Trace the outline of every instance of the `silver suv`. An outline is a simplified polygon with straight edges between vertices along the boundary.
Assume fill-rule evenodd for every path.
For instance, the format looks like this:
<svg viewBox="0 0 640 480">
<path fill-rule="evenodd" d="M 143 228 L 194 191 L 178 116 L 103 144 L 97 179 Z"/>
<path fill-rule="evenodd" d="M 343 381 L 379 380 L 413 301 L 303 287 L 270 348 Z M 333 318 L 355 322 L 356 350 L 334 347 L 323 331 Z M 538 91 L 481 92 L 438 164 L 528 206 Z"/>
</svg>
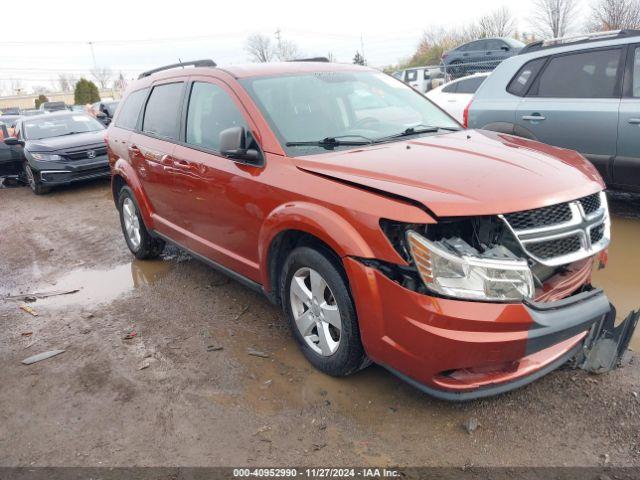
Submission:
<svg viewBox="0 0 640 480">
<path fill-rule="evenodd" d="M 621 30 L 533 43 L 524 48 L 521 53 L 502 62 L 479 89 L 467 109 L 466 116 L 469 128 L 478 128 L 513 134 L 581 152 L 594 164 L 610 187 L 627 190 L 640 191 L 640 30 Z"/>
</svg>

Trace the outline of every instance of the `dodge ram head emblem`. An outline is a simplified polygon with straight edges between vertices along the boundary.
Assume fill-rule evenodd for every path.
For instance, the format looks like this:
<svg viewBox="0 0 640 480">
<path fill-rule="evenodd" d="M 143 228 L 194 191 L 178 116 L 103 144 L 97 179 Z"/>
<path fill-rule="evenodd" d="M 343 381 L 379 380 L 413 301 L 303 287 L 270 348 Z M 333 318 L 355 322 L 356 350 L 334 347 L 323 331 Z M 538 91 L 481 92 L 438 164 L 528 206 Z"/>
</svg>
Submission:
<svg viewBox="0 0 640 480">
<path fill-rule="evenodd" d="M 92 159 L 96 157 L 96 153 L 95 150 L 88 150 L 87 153 L 87 158 Z"/>
</svg>

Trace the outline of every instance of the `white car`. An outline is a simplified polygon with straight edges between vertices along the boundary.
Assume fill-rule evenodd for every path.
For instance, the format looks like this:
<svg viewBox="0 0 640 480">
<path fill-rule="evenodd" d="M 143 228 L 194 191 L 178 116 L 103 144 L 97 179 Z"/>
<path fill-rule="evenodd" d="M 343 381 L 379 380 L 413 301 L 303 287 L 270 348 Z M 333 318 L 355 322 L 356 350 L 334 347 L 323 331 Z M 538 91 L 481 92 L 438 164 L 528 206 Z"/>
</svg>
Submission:
<svg viewBox="0 0 640 480">
<path fill-rule="evenodd" d="M 476 91 L 488 76 L 489 72 L 482 72 L 457 79 L 431 90 L 426 93 L 427 97 L 452 116 L 460 123 L 464 123 L 463 120 L 464 111 L 471 101 Z"/>
</svg>

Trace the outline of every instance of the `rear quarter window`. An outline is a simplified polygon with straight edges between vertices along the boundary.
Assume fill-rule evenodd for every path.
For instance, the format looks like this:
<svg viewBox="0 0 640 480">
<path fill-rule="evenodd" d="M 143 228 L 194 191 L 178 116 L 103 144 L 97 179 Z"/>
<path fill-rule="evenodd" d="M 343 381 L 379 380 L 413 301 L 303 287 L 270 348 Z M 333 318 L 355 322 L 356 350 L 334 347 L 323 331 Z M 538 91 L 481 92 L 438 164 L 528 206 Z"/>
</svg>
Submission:
<svg viewBox="0 0 640 480">
<path fill-rule="evenodd" d="M 513 95 L 524 96 L 533 82 L 538 73 L 546 61 L 546 57 L 532 60 L 524 64 L 512 79 L 507 87 L 507 91 Z"/>
<path fill-rule="evenodd" d="M 118 127 L 132 130 L 136 128 L 140 112 L 145 99 L 146 99 L 149 89 L 145 88 L 131 93 L 126 99 L 114 123 L 114 125 Z"/>
</svg>

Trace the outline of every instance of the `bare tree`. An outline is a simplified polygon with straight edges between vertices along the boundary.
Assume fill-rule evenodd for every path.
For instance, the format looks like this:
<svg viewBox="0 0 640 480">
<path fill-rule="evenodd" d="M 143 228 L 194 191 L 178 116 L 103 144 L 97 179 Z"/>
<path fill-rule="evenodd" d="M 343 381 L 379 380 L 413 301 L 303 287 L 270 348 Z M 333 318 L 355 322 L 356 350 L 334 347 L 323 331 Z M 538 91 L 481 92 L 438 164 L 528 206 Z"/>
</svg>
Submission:
<svg viewBox="0 0 640 480">
<path fill-rule="evenodd" d="M 40 85 L 36 85 L 32 87 L 33 93 L 37 95 L 43 95 L 49 93 L 50 93 L 51 90 L 48 87 Z"/>
<path fill-rule="evenodd" d="M 113 72 L 107 67 L 96 67 L 90 71 L 91 74 L 98 83 L 100 88 L 104 89 L 108 88 L 108 84 L 113 76 Z"/>
<path fill-rule="evenodd" d="M 297 45 L 293 41 L 285 40 L 280 39 L 276 44 L 275 55 L 277 59 L 281 61 L 285 61 L 292 60 L 300 56 L 299 49 Z"/>
<path fill-rule="evenodd" d="M 57 81 L 57 85 L 60 90 L 64 92 L 72 92 L 78 79 L 73 76 L 74 75 L 60 74 Z"/>
<path fill-rule="evenodd" d="M 515 31 L 515 20 L 510 10 L 506 6 L 493 11 L 479 19 L 476 26 L 478 33 L 477 37 L 509 37 L 514 35 Z"/>
<path fill-rule="evenodd" d="M 270 38 L 261 34 L 252 34 L 246 39 L 245 49 L 248 53 L 252 61 L 262 63 L 271 61 L 275 57 L 275 52 Z"/>
<path fill-rule="evenodd" d="M 556 38 L 564 36 L 571 31 L 576 21 L 578 6 L 578 0 L 533 0 L 530 22 L 531 27 L 538 36 L 545 38 Z"/>
<path fill-rule="evenodd" d="M 598 0 L 591 6 L 591 14 L 587 26 L 590 31 L 597 31 L 640 28 L 640 0 Z"/>
</svg>

